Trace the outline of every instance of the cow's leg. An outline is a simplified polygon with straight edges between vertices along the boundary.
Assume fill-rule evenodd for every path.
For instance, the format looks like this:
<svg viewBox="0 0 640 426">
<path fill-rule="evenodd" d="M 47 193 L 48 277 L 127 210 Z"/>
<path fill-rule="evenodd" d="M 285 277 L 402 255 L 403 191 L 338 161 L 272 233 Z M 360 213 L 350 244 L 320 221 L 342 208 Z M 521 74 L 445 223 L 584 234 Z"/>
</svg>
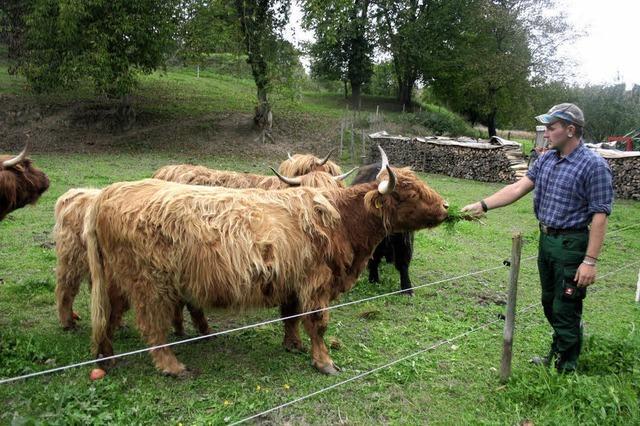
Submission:
<svg viewBox="0 0 640 426">
<path fill-rule="evenodd" d="M 128 308 L 128 302 L 114 286 L 109 286 L 109 296 L 111 308 L 107 327 L 105 340 L 98 343 L 97 350 L 98 357 L 108 357 L 114 354 L 112 342 L 115 332 L 120 326 L 123 314 Z M 97 362 L 103 368 L 107 368 L 113 366 L 116 362 L 116 360 L 107 360 L 109 361 Z"/>
<path fill-rule="evenodd" d="M 385 244 L 383 240 L 376 248 L 371 258 L 368 263 L 369 279 L 369 283 L 380 283 L 379 274 L 379 266 L 384 255 L 385 249 Z"/>
<path fill-rule="evenodd" d="M 191 317 L 192 322 L 194 326 L 198 331 L 200 335 L 207 335 L 213 333 L 209 326 L 208 322 L 203 310 L 189 303 L 186 304 L 186 305 Z"/>
<path fill-rule="evenodd" d="M 145 296 L 144 290 L 137 294 L 134 302 L 138 327 L 147 342 L 149 346 L 155 346 L 162 345 L 167 343 L 167 337 L 175 312 L 176 302 L 169 295 L 151 294 Z M 173 352 L 169 347 L 151 350 L 151 355 L 154 361 L 156 368 L 164 374 L 175 376 L 181 376 L 186 374 L 186 367 L 178 361 Z M 149 286 L 139 286 L 144 287 L 149 288 Z"/>
<path fill-rule="evenodd" d="M 76 322 L 73 313 L 73 302 L 79 291 L 83 276 L 83 274 L 79 267 L 77 262 L 64 255 L 58 258 L 58 263 L 56 267 L 56 284 L 55 293 L 59 319 L 64 330 L 73 330 L 76 326 Z"/>
<path fill-rule="evenodd" d="M 109 295 L 111 302 L 111 308 L 110 325 L 114 331 L 120 328 L 124 327 L 123 322 L 123 317 L 125 312 L 129 310 L 129 305 L 128 301 L 122 294 L 119 289 L 114 286 L 109 286 Z"/>
<path fill-rule="evenodd" d="M 394 263 L 396 268 L 400 274 L 400 283 L 401 289 L 406 291 L 400 294 L 411 296 L 414 295 L 409 275 L 409 266 L 412 259 L 413 245 L 413 233 L 405 232 L 407 233 L 393 234 L 391 238 L 394 254 Z"/>
<path fill-rule="evenodd" d="M 312 365 L 322 373 L 331 375 L 339 373 L 339 368 L 333 362 L 329 355 L 328 350 L 325 344 L 323 337 L 328 325 L 329 315 L 328 311 L 324 311 L 304 316 L 303 322 L 305 330 L 310 337 L 312 346 L 311 349 Z M 315 307 L 313 310 L 324 308 L 328 306 L 328 303 Z"/>
<path fill-rule="evenodd" d="M 304 352 L 305 349 L 299 334 L 299 327 L 300 317 L 283 320 L 284 326 L 284 336 L 283 345 L 287 351 L 294 352 Z M 299 301 L 298 301 L 297 297 L 293 297 L 286 302 L 280 305 L 281 317 L 287 317 L 300 313 Z"/>
<path fill-rule="evenodd" d="M 173 315 L 172 322 L 174 330 L 174 334 L 179 337 L 185 336 L 183 313 L 185 303 L 181 301 L 176 304 Z"/>
</svg>

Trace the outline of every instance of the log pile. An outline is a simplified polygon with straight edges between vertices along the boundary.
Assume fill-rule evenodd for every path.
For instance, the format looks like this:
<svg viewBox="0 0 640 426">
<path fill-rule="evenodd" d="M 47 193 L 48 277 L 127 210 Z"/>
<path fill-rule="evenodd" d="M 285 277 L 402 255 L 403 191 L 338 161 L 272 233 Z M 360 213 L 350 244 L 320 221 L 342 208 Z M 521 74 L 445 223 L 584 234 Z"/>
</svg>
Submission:
<svg viewBox="0 0 640 426">
<path fill-rule="evenodd" d="M 399 166 L 409 166 L 418 171 L 448 175 L 455 177 L 487 182 L 513 182 L 526 175 L 527 167 L 520 144 L 497 138 L 490 141 L 479 141 L 469 138 L 459 138 L 455 139 L 440 137 L 413 138 L 388 135 L 385 131 L 369 135 L 372 142 L 368 154 L 368 162 L 379 161 L 378 144 L 383 147 L 392 164 Z M 595 149 L 609 164 L 614 176 L 614 189 L 616 198 L 640 200 L 640 152 L 624 152 L 599 149 Z"/>
<path fill-rule="evenodd" d="M 489 142 L 481 142 L 468 138 L 453 139 L 442 137 L 412 138 L 388 135 L 383 132 L 370 135 L 372 143 L 368 158 L 369 162 L 378 161 L 377 145 L 381 145 L 389 157 L 391 163 L 400 166 L 410 166 L 417 171 L 442 174 L 467 179 L 489 182 L 513 182 L 526 174 L 527 167 L 519 144 L 501 140 Z"/>
<path fill-rule="evenodd" d="M 616 157 L 617 158 L 603 156 L 608 163 L 613 173 L 613 184 L 616 198 L 623 199 L 629 199 L 640 200 L 640 151 L 636 156 Z"/>
</svg>

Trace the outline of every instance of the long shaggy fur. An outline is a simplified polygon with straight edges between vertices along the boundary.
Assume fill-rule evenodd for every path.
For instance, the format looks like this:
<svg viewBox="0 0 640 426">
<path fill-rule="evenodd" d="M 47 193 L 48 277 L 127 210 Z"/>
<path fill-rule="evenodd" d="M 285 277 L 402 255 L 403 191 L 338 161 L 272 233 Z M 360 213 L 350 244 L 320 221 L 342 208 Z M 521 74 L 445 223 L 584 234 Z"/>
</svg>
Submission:
<svg viewBox="0 0 640 426">
<path fill-rule="evenodd" d="M 165 166 L 159 169 L 154 173 L 153 178 L 179 183 L 195 185 L 218 186 L 240 189 L 257 188 L 268 190 L 283 189 L 289 188 L 289 185 L 281 181 L 278 177 L 211 169 L 203 166 L 183 164 L 181 165 L 171 165 Z M 301 186 L 305 186 L 321 188 L 335 188 L 344 186 L 342 182 L 334 180 L 330 174 L 320 171 L 315 172 L 311 172 L 302 177 Z"/>
<path fill-rule="evenodd" d="M 281 174 L 289 177 L 300 176 L 317 171 L 325 172 L 335 176 L 342 174 L 341 168 L 337 164 L 330 160 L 328 160 L 324 165 L 318 165 L 317 162 L 320 159 L 310 154 L 294 154 L 291 158 L 284 161 L 280 164 L 278 171 Z"/>
<path fill-rule="evenodd" d="M 68 191 L 58 198 L 55 207 L 55 222 L 53 234 L 56 245 L 56 253 L 57 257 L 56 274 L 57 279 L 55 292 L 59 319 L 64 329 L 72 329 L 76 326 L 76 322 L 73 310 L 73 303 L 83 280 L 88 282 L 91 288 L 90 273 L 87 255 L 87 249 L 83 235 L 85 217 L 91 205 L 100 193 L 100 189 L 75 188 Z M 202 335 L 208 333 L 209 329 L 203 312 L 192 307 L 188 306 L 194 325 Z M 184 334 L 182 315 L 184 304 L 180 301 L 176 306 L 173 322 L 176 334 L 180 335 Z M 118 307 L 117 317 L 129 308 L 126 300 L 113 301 L 114 298 L 120 297 L 118 293 L 108 295 L 112 304 L 116 303 Z"/>
<path fill-rule="evenodd" d="M 58 198 L 55 207 L 55 222 L 53 234 L 56 246 L 56 253 L 57 257 L 56 272 L 57 281 L 55 290 L 59 319 L 64 329 L 74 328 L 75 324 L 72 307 L 82 281 L 89 279 L 89 270 L 86 247 L 82 235 L 85 212 L 101 191 L 97 189 L 77 188 L 68 191 Z"/>
<path fill-rule="evenodd" d="M 30 204 L 34 204 L 39 198 L 49 187 L 49 180 L 45 173 L 34 166 L 29 158 L 26 158 L 17 164 L 7 168 L 3 167 L 2 163 L 14 157 L 4 155 L 0 157 L 0 221 L 12 211 Z"/>
<path fill-rule="evenodd" d="M 303 187 L 274 191 L 256 189 L 242 190 L 183 185 L 151 179 L 137 182 L 112 184 L 101 192 L 87 215 L 85 233 L 94 288 L 92 294 L 93 345 L 97 354 L 112 354 L 109 317 L 110 307 L 104 287 L 114 286 L 131 301 L 136 310 L 138 326 L 150 345 L 164 344 L 170 321 L 170 308 L 176 300 L 183 299 L 199 307 L 243 307 L 294 306 L 294 312 L 319 309 L 352 287 L 375 247 L 386 233 L 383 221 L 391 230 L 412 229 L 435 226 L 447 217 L 442 198 L 407 170 L 396 170 L 398 178 L 397 192 L 386 195 L 378 194 L 376 182 L 343 189 L 323 190 Z M 323 372 L 331 371 L 333 365 L 322 339 L 328 319 L 327 312 L 304 317 L 305 328 L 312 340 L 312 363 Z M 167 347 L 152 352 L 157 367 L 166 373 L 181 374 L 185 368 Z"/>
</svg>

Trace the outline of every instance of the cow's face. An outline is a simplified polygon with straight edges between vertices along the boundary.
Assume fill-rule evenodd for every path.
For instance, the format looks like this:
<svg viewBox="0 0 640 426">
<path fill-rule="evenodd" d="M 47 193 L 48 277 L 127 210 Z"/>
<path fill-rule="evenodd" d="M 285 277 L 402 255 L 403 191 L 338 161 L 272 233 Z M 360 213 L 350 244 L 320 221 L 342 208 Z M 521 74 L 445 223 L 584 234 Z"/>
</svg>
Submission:
<svg viewBox="0 0 640 426">
<path fill-rule="evenodd" d="M 408 168 L 401 169 L 391 168 L 386 155 L 379 146 L 382 158 L 382 166 L 378 176 L 379 184 L 377 190 L 370 191 L 365 197 L 365 202 L 368 209 L 382 218 L 384 226 L 388 232 L 401 232 L 433 227 L 443 222 L 448 216 L 448 204 L 439 194 L 422 181 Z"/>
<path fill-rule="evenodd" d="M 0 156 L 0 221 L 10 212 L 14 210 L 36 202 L 39 198 L 49 187 L 49 180 L 45 173 L 33 165 L 31 160 L 25 157 L 25 150 L 18 157 L 4 156 Z"/>
<path fill-rule="evenodd" d="M 448 203 L 435 191 L 417 177 L 414 173 L 407 169 L 393 169 L 396 174 L 397 183 L 394 190 L 390 195 L 396 199 L 396 218 L 394 226 L 396 232 L 414 230 L 435 227 L 447 219 L 448 215 Z"/>
</svg>

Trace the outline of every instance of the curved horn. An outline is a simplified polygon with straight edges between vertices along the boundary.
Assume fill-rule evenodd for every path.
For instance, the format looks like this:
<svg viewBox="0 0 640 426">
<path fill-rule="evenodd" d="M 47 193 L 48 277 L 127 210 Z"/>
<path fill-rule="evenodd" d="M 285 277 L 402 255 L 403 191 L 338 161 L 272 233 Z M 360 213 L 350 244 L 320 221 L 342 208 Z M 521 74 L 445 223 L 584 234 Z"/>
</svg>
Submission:
<svg viewBox="0 0 640 426">
<path fill-rule="evenodd" d="M 277 172 L 273 167 L 270 168 L 277 177 L 283 182 L 291 186 L 297 186 L 301 185 L 301 178 L 299 177 L 291 178 L 283 176 Z"/>
<path fill-rule="evenodd" d="M 376 179 L 379 178 L 383 171 L 389 166 L 389 162 L 388 158 L 386 154 L 380 145 L 378 145 L 378 148 L 380 152 L 381 156 L 381 167 L 379 172 L 376 176 Z"/>
<path fill-rule="evenodd" d="M 329 152 L 322 160 L 316 159 L 316 165 L 321 166 L 325 164 L 329 159 L 332 154 L 336 151 L 336 148 L 334 148 L 329 151 Z"/>
<path fill-rule="evenodd" d="M 383 195 L 393 192 L 396 186 L 397 179 L 395 174 L 390 167 L 387 163 L 386 168 L 390 178 L 379 183 L 378 189 L 379 193 Z"/>
<path fill-rule="evenodd" d="M 354 167 L 354 168 L 347 172 L 343 174 L 339 175 L 333 177 L 335 181 L 341 181 L 345 179 L 351 174 L 355 171 L 358 170 L 358 167 Z"/>
<path fill-rule="evenodd" d="M 289 160 L 293 160 L 293 159 L 290 153 L 288 151 L 287 154 Z"/>
<path fill-rule="evenodd" d="M 25 147 L 19 155 L 11 159 L 7 160 L 2 163 L 2 166 L 7 168 L 12 167 L 24 160 L 26 156 L 28 147 L 28 144 L 26 144 Z"/>
</svg>

